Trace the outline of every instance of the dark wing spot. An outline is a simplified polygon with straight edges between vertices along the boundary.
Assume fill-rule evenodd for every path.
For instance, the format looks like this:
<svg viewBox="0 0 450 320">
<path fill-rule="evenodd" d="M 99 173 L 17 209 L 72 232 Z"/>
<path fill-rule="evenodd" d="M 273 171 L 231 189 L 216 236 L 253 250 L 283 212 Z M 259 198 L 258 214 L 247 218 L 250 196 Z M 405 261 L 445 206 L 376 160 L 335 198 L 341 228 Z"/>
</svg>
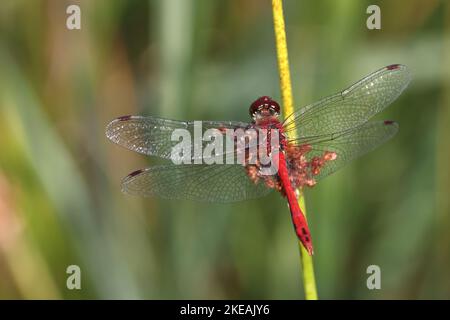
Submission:
<svg viewBox="0 0 450 320">
<path fill-rule="evenodd" d="M 138 169 L 140 170 L 137 170 L 131 173 L 126 177 L 129 178 L 130 178 L 135 176 L 143 172 L 144 170 L 142 169 Z"/>
<path fill-rule="evenodd" d="M 308 234 L 305 228 L 302 228 L 302 231 L 304 235 L 307 235 Z"/>
<path fill-rule="evenodd" d="M 304 239 L 307 243 L 308 242 L 310 241 L 309 237 L 305 236 Z"/>
<path fill-rule="evenodd" d="M 400 64 L 393 64 L 386 67 L 388 70 L 395 70 L 400 68 Z"/>
<path fill-rule="evenodd" d="M 120 121 L 125 121 L 130 119 L 132 116 L 130 115 L 127 115 L 119 117 L 116 119 Z"/>
</svg>

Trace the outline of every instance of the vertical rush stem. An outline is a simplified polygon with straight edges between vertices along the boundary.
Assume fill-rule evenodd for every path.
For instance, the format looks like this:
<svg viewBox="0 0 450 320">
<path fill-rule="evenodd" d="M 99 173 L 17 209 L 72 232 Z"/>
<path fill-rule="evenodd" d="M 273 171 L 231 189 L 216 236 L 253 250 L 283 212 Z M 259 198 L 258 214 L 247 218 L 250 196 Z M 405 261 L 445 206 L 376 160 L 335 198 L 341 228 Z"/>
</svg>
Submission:
<svg viewBox="0 0 450 320">
<path fill-rule="evenodd" d="M 282 0 L 272 0 L 272 5 L 276 46 L 278 64 L 283 107 L 283 115 L 286 117 L 294 112 L 293 104 L 292 89 L 290 75 L 287 46 Z M 305 296 L 306 300 L 316 300 L 318 299 L 312 258 L 299 241 L 300 255 L 302 268 Z M 306 209 L 304 197 L 302 192 L 300 192 L 299 200 L 299 204 L 306 218 Z M 291 138 L 295 138 L 296 134 L 296 130 L 291 130 Z"/>
</svg>

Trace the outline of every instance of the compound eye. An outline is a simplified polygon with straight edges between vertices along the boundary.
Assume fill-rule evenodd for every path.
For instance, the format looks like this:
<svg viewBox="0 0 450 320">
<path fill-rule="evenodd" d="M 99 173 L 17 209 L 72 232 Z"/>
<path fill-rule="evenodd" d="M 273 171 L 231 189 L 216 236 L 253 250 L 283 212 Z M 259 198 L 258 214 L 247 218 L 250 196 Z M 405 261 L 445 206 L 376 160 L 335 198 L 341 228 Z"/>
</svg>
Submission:
<svg viewBox="0 0 450 320">
<path fill-rule="evenodd" d="M 258 105 L 254 103 L 250 106 L 249 111 L 250 116 L 252 116 L 252 117 L 259 111 L 260 105 Z"/>
<path fill-rule="evenodd" d="M 276 101 L 272 100 L 270 103 L 270 109 L 278 115 L 280 112 L 280 107 L 278 103 Z"/>
<path fill-rule="evenodd" d="M 259 98 L 252 103 L 249 109 L 249 113 L 252 117 L 260 110 L 263 105 L 267 104 L 271 104 L 272 102 L 271 98 L 267 96 L 263 96 Z"/>
</svg>

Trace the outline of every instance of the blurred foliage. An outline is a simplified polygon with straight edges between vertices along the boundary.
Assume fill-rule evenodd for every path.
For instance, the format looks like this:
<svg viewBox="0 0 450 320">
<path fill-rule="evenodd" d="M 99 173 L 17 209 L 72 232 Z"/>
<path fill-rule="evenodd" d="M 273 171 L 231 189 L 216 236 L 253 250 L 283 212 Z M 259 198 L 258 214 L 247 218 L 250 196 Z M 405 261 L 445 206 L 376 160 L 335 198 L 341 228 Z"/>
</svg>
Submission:
<svg viewBox="0 0 450 320">
<path fill-rule="evenodd" d="M 127 114 L 144 114 L 180 119 L 248 120 L 247 107 L 256 96 L 269 95 L 280 99 L 270 1 L 168 0 L 99 0 L 45 1 L 5 0 L 0 7 L 0 298 L 279 298 L 296 299 L 302 297 L 297 244 L 285 202 L 277 193 L 262 199 L 227 205 L 134 198 L 120 194 L 120 179 L 133 170 L 160 161 L 135 154 L 110 143 L 104 136 L 105 125 L 113 118 Z M 450 299 L 450 149 L 450 3 L 446 1 L 399 0 L 395 1 L 326 0 L 310 1 L 284 0 L 295 101 L 298 107 L 337 91 L 384 65 L 400 63 L 410 66 L 415 78 L 408 89 L 380 118 L 398 120 L 401 130 L 394 139 L 306 192 L 310 223 L 315 243 L 315 264 L 320 298 Z M 66 289 L 66 268 L 73 263 L 82 269 L 82 291 Z M 67 5 L 79 4 L 82 11 L 82 30 L 66 30 Z M 366 268 L 373 263 L 382 269 L 382 289 L 371 291 L 366 288 Z M 382 30 L 366 29 L 366 7 L 378 3 L 382 13 Z"/>
</svg>

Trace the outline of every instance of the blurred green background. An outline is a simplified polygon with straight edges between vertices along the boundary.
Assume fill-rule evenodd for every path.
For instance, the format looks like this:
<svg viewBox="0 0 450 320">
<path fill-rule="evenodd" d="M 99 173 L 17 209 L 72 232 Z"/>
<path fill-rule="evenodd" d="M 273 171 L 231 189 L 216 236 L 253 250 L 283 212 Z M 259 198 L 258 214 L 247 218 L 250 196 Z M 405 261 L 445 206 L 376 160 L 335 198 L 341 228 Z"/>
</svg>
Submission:
<svg viewBox="0 0 450 320">
<path fill-rule="evenodd" d="M 120 179 L 130 172 L 160 161 L 115 146 L 104 136 L 105 125 L 113 118 L 131 113 L 189 120 L 248 120 L 248 106 L 260 94 L 280 98 L 270 0 L 118 0 L 50 1 L 5 0 L 0 7 L 0 298 L 147 298 L 212 299 L 223 298 L 303 299 L 297 244 L 285 200 L 275 193 L 265 198 L 229 205 L 135 198 L 120 193 Z M 315 267 L 320 298 L 382 299 L 450 299 L 450 1 L 407 0 L 390 1 L 332 0 L 306 1 L 284 0 L 295 104 L 299 107 L 342 89 L 382 66 L 399 62 L 410 66 L 414 79 L 402 96 L 378 118 L 398 120 L 401 131 L 392 141 L 306 191 L 309 219 L 315 245 Z M 82 269 L 82 291 L 66 289 L 66 267 L 75 263 Z M 372 3 L 381 6 L 382 30 L 366 29 L 366 7 Z M 66 7 L 71 4 L 81 5 L 82 30 L 66 29 Z M 381 266 L 382 290 L 368 290 L 366 268 L 372 264 Z"/>
</svg>

